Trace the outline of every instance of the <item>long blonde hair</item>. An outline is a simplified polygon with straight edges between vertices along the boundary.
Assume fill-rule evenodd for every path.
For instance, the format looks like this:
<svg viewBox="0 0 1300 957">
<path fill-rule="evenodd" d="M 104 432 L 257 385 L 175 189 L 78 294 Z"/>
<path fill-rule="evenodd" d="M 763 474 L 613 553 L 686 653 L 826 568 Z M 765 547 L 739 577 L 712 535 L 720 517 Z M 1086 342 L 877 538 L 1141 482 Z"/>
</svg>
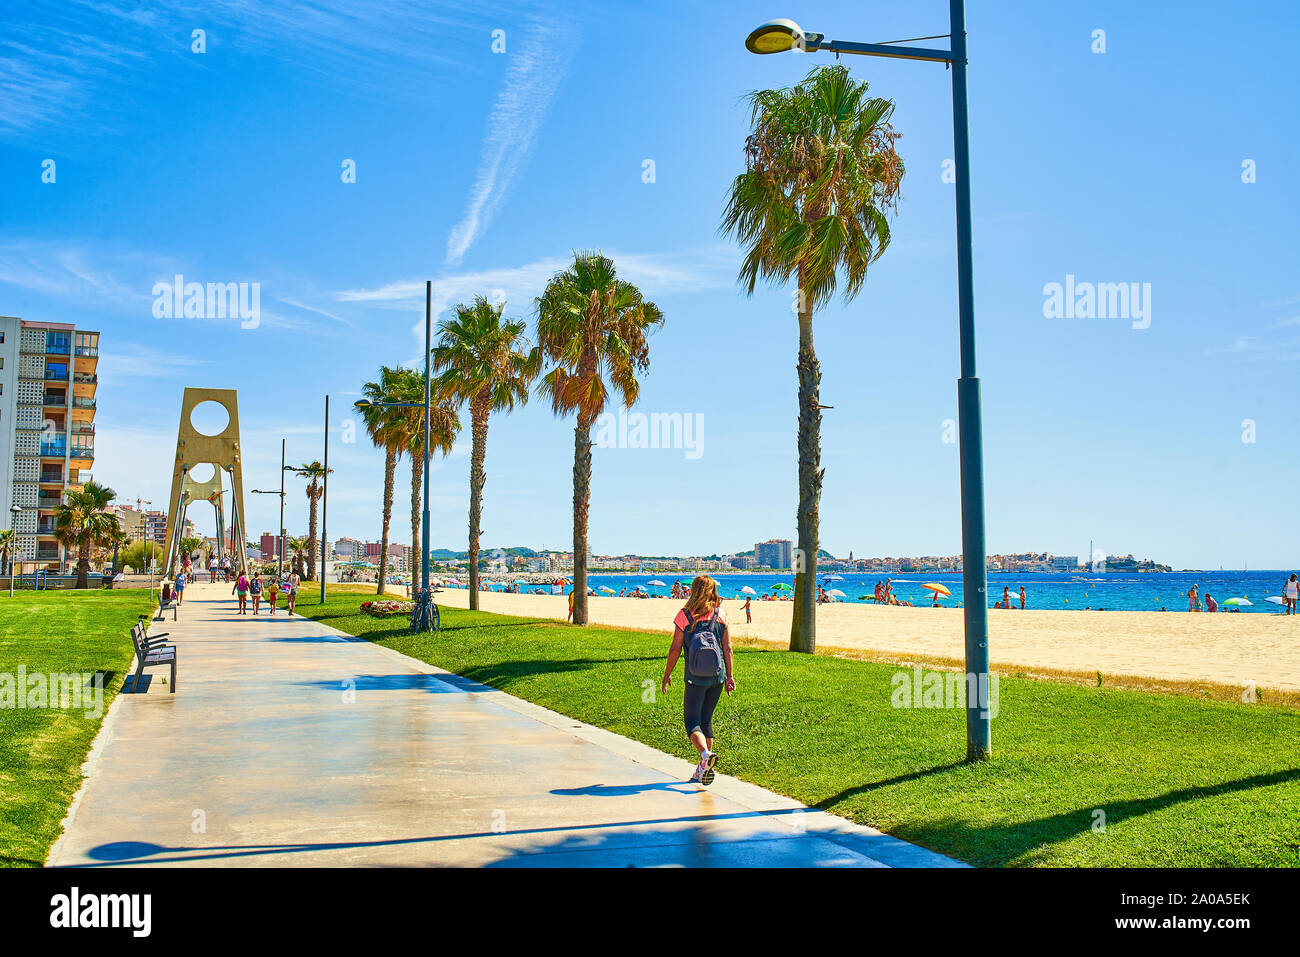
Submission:
<svg viewBox="0 0 1300 957">
<path fill-rule="evenodd" d="M 693 620 L 714 611 L 720 603 L 716 581 L 707 575 L 700 575 L 695 578 L 692 583 L 690 596 L 684 609 Z"/>
</svg>

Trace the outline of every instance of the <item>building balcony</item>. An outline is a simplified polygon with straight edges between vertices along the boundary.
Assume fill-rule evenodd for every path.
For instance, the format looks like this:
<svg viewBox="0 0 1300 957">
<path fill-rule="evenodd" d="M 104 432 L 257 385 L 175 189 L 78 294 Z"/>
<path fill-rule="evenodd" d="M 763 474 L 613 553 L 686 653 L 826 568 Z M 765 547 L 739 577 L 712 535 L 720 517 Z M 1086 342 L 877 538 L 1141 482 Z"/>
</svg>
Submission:
<svg viewBox="0 0 1300 957">
<path fill-rule="evenodd" d="M 39 536 L 53 536 L 57 535 L 57 528 L 56 523 L 52 522 L 38 524 L 36 534 Z"/>
<path fill-rule="evenodd" d="M 97 346 L 77 346 L 75 350 L 75 355 L 79 357 L 97 358 L 99 353 Z"/>
<path fill-rule="evenodd" d="M 70 355 L 72 350 L 71 344 L 64 342 L 47 342 L 45 346 L 45 354 Z"/>
<path fill-rule="evenodd" d="M 71 450 L 71 458 L 75 460 L 89 460 L 93 461 L 94 457 L 94 450 L 93 446 L 74 446 Z"/>
<path fill-rule="evenodd" d="M 61 458 L 65 456 L 67 447 L 65 443 L 61 442 L 42 442 L 40 448 L 40 453 L 42 457 L 57 457 Z"/>
<path fill-rule="evenodd" d="M 95 435 L 95 426 L 93 422 L 82 423 L 80 422 L 74 422 L 70 430 L 73 435 Z"/>
<path fill-rule="evenodd" d="M 46 394 L 43 398 L 43 405 L 46 407 L 66 407 L 67 403 L 66 396 L 60 395 L 54 395 Z"/>
<path fill-rule="evenodd" d="M 96 399 L 79 396 L 74 396 L 72 405 L 76 408 L 92 410 L 96 408 Z"/>
<path fill-rule="evenodd" d="M 68 380 L 68 374 L 66 371 L 60 372 L 56 370 L 46 369 L 44 375 L 44 379 L 47 381 L 64 381 Z"/>
</svg>

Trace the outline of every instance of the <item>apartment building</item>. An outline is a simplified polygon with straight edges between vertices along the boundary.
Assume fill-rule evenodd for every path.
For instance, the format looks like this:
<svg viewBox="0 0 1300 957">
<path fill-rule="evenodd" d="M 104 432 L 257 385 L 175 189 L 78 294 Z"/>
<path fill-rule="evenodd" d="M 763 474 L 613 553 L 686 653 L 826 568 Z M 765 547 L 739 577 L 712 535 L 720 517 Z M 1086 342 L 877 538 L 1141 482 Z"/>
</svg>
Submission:
<svg viewBox="0 0 1300 957">
<path fill-rule="evenodd" d="M 28 322 L 15 317 L 0 317 L 0 469 L 0 516 L 10 516 L 17 540 L 17 560 L 25 566 L 65 572 L 74 558 L 55 538 L 55 510 L 69 490 L 78 490 L 90 479 L 93 466 L 99 333 L 76 329 L 73 324 Z"/>
</svg>

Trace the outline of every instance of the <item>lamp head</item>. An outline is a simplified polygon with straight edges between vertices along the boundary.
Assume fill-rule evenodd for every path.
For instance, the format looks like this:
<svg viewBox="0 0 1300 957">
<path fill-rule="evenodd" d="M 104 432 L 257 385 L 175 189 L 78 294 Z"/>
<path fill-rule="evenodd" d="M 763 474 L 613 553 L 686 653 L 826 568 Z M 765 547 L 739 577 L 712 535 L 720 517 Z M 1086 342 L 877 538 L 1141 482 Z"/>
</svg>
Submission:
<svg viewBox="0 0 1300 957">
<path fill-rule="evenodd" d="M 795 48 L 802 50 L 816 49 L 824 35 L 818 34 L 806 33 L 792 20 L 785 18 L 777 18 L 763 23 L 750 33 L 745 42 L 746 48 L 753 54 L 768 54 L 785 52 Z"/>
</svg>

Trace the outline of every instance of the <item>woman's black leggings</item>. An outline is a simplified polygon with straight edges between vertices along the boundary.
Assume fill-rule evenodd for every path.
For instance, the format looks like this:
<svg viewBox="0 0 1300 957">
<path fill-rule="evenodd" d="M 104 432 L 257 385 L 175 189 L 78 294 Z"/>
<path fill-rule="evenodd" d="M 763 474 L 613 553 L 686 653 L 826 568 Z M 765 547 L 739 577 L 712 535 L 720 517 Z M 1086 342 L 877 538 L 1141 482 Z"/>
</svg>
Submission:
<svg viewBox="0 0 1300 957">
<path fill-rule="evenodd" d="M 723 684 L 707 686 L 694 684 L 687 682 L 685 686 L 684 709 L 684 724 L 688 736 L 695 731 L 701 731 L 706 739 L 714 739 L 712 717 L 723 690 Z"/>
</svg>

